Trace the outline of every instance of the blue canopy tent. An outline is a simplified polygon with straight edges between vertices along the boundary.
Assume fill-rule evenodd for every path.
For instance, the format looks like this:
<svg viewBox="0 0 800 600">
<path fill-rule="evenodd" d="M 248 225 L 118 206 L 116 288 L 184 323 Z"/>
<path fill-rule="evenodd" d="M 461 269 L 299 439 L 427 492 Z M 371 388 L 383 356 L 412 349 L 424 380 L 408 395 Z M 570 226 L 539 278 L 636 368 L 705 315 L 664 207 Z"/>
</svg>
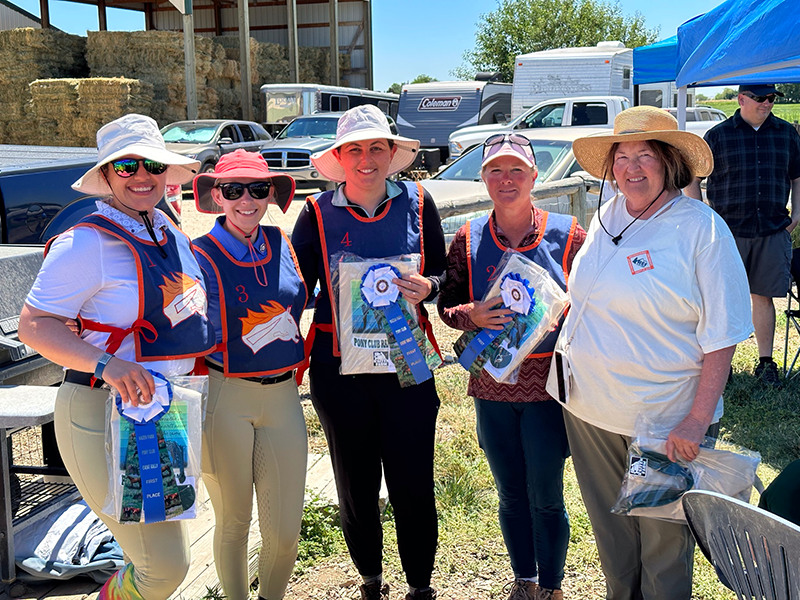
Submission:
<svg viewBox="0 0 800 600">
<path fill-rule="evenodd" d="M 709 12 L 686 22 L 678 28 L 677 36 L 634 50 L 634 84 L 675 81 L 679 87 L 678 119 L 681 129 L 685 128 L 686 87 L 737 85 L 743 83 L 800 83 L 800 31 L 797 27 L 797 0 L 727 0 Z"/>
</svg>

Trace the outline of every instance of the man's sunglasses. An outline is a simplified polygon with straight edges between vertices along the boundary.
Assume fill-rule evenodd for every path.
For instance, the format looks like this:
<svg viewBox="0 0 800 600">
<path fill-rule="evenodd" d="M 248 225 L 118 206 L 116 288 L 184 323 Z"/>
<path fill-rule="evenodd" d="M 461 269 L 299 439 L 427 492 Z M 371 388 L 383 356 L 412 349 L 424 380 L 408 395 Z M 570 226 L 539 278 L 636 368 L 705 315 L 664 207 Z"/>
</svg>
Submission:
<svg viewBox="0 0 800 600">
<path fill-rule="evenodd" d="M 521 134 L 496 134 L 487 138 L 484 143 L 484 147 L 488 148 L 492 146 L 501 144 L 505 142 L 513 143 L 518 145 L 531 147 L 531 143 L 529 139 Z"/>
<path fill-rule="evenodd" d="M 138 170 L 141 162 L 147 172 L 154 175 L 161 175 L 166 171 L 169 165 L 148 159 L 143 159 L 127 158 L 113 161 L 110 164 L 113 170 L 119 177 L 126 178 L 132 177 Z"/>
<path fill-rule="evenodd" d="M 220 184 L 218 187 L 224 199 L 232 201 L 240 199 L 244 194 L 246 188 L 253 199 L 265 199 L 269 196 L 272 186 L 271 182 L 258 181 L 245 184 L 236 182 L 226 183 Z"/>
<path fill-rule="evenodd" d="M 749 98 L 758 103 L 762 103 L 767 100 L 771 104 L 775 103 L 776 99 L 776 94 L 762 95 L 755 95 L 746 92 L 742 94 Z"/>
</svg>

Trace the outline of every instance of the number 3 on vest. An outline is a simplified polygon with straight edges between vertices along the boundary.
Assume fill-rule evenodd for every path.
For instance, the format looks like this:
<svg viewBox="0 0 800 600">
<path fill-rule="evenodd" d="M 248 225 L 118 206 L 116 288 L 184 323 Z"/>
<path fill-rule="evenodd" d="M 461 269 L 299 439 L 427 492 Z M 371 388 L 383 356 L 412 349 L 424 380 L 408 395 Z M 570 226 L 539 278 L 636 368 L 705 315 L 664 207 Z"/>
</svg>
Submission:
<svg viewBox="0 0 800 600">
<path fill-rule="evenodd" d="M 246 290 L 245 286 L 241 285 L 237 285 L 235 289 L 239 294 L 238 298 L 239 302 L 245 303 L 248 301 L 249 297 L 246 291 Z"/>
<path fill-rule="evenodd" d="M 352 245 L 352 243 L 349 238 L 349 233 L 348 231 L 342 239 L 340 243 L 346 247 L 348 247 Z"/>
</svg>

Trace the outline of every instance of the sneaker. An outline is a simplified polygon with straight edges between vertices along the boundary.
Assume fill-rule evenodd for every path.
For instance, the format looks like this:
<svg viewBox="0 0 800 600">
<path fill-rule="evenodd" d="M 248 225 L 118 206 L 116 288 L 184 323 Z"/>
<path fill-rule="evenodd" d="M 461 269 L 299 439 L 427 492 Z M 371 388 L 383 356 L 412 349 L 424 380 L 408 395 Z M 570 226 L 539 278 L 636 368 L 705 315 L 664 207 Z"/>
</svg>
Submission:
<svg viewBox="0 0 800 600">
<path fill-rule="evenodd" d="M 503 592 L 509 592 L 508 600 L 536 600 L 538 588 L 538 584 L 534 582 L 522 579 L 516 579 L 505 586 L 504 585 Z"/>
<path fill-rule="evenodd" d="M 409 593 L 405 596 L 405 600 L 437 600 L 437 591 L 430 587 L 426 589 L 417 589 L 413 594 Z"/>
<path fill-rule="evenodd" d="M 361 593 L 361 600 L 389 600 L 390 596 L 389 591 L 390 589 L 388 584 L 375 581 L 375 582 L 360 585 L 359 589 Z"/>
<path fill-rule="evenodd" d="M 558 589 L 550 589 L 539 587 L 536 594 L 535 600 L 563 600 L 563 594 L 562 590 Z"/>
<path fill-rule="evenodd" d="M 759 363 L 756 367 L 754 373 L 755 377 L 761 381 L 765 385 L 774 389 L 782 389 L 782 384 L 776 363 L 772 359 Z"/>
</svg>

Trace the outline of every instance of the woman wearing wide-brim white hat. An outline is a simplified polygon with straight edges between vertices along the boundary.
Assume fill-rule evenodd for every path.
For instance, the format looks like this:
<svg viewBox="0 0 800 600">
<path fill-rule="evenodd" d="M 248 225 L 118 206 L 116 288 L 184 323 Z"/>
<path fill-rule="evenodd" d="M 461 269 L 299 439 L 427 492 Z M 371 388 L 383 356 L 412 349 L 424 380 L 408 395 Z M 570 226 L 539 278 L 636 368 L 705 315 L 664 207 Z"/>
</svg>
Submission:
<svg viewBox="0 0 800 600">
<path fill-rule="evenodd" d="M 150 404 L 156 388 L 150 369 L 167 377 L 189 374 L 197 357 L 209 353 L 215 345 L 214 331 L 207 318 L 204 279 L 187 236 L 156 207 L 169 183 L 179 184 L 189 181 L 200 163 L 166 150 L 155 120 L 131 113 L 102 127 L 97 135 L 99 161 L 73 186 L 76 190 L 102 196 L 96 211 L 50 242 L 44 261 L 21 312 L 19 337 L 46 357 L 67 369 L 55 403 L 55 432 L 64 463 L 89 507 L 108 525 L 130 562 L 107 581 L 97 598 L 125 598 L 131 600 L 165 600 L 177 589 L 189 568 L 189 537 L 180 521 L 141 523 L 143 508 L 134 498 L 127 502 L 125 516 L 137 522 L 120 524 L 123 516 L 103 514 L 109 482 L 105 440 L 107 384 L 118 391 L 123 403 Z M 67 324 L 80 317 L 82 328 L 77 336 Z"/>
<path fill-rule="evenodd" d="M 409 588 L 407 598 L 417 600 L 437 597 L 430 584 L 438 535 L 433 483 L 433 446 L 439 401 L 432 378 L 411 387 L 400 387 L 396 374 L 340 375 L 340 348 L 331 303 L 333 255 L 343 250 L 365 258 L 383 258 L 411 254 L 422 254 L 421 272 L 393 281 L 410 304 L 418 306 L 423 323 L 427 315 L 421 301 L 435 297 L 445 265 L 445 247 L 439 214 L 429 194 L 418 184 L 388 180 L 414 161 L 419 142 L 391 134 L 386 116 L 374 106 L 360 106 L 346 112 L 339 120 L 334 146 L 312 157 L 313 164 L 325 179 L 344 183 L 336 189 L 309 198 L 294 227 L 292 241 L 308 289 L 321 284 L 316 300 L 314 322 L 306 343 L 311 343 L 311 396 L 327 437 L 340 496 L 341 521 L 351 556 L 363 579 L 361 598 L 379 600 L 388 598 L 389 590 L 382 577 L 382 533 L 378 505 L 382 463 L 396 519 L 401 559 Z"/>
</svg>

